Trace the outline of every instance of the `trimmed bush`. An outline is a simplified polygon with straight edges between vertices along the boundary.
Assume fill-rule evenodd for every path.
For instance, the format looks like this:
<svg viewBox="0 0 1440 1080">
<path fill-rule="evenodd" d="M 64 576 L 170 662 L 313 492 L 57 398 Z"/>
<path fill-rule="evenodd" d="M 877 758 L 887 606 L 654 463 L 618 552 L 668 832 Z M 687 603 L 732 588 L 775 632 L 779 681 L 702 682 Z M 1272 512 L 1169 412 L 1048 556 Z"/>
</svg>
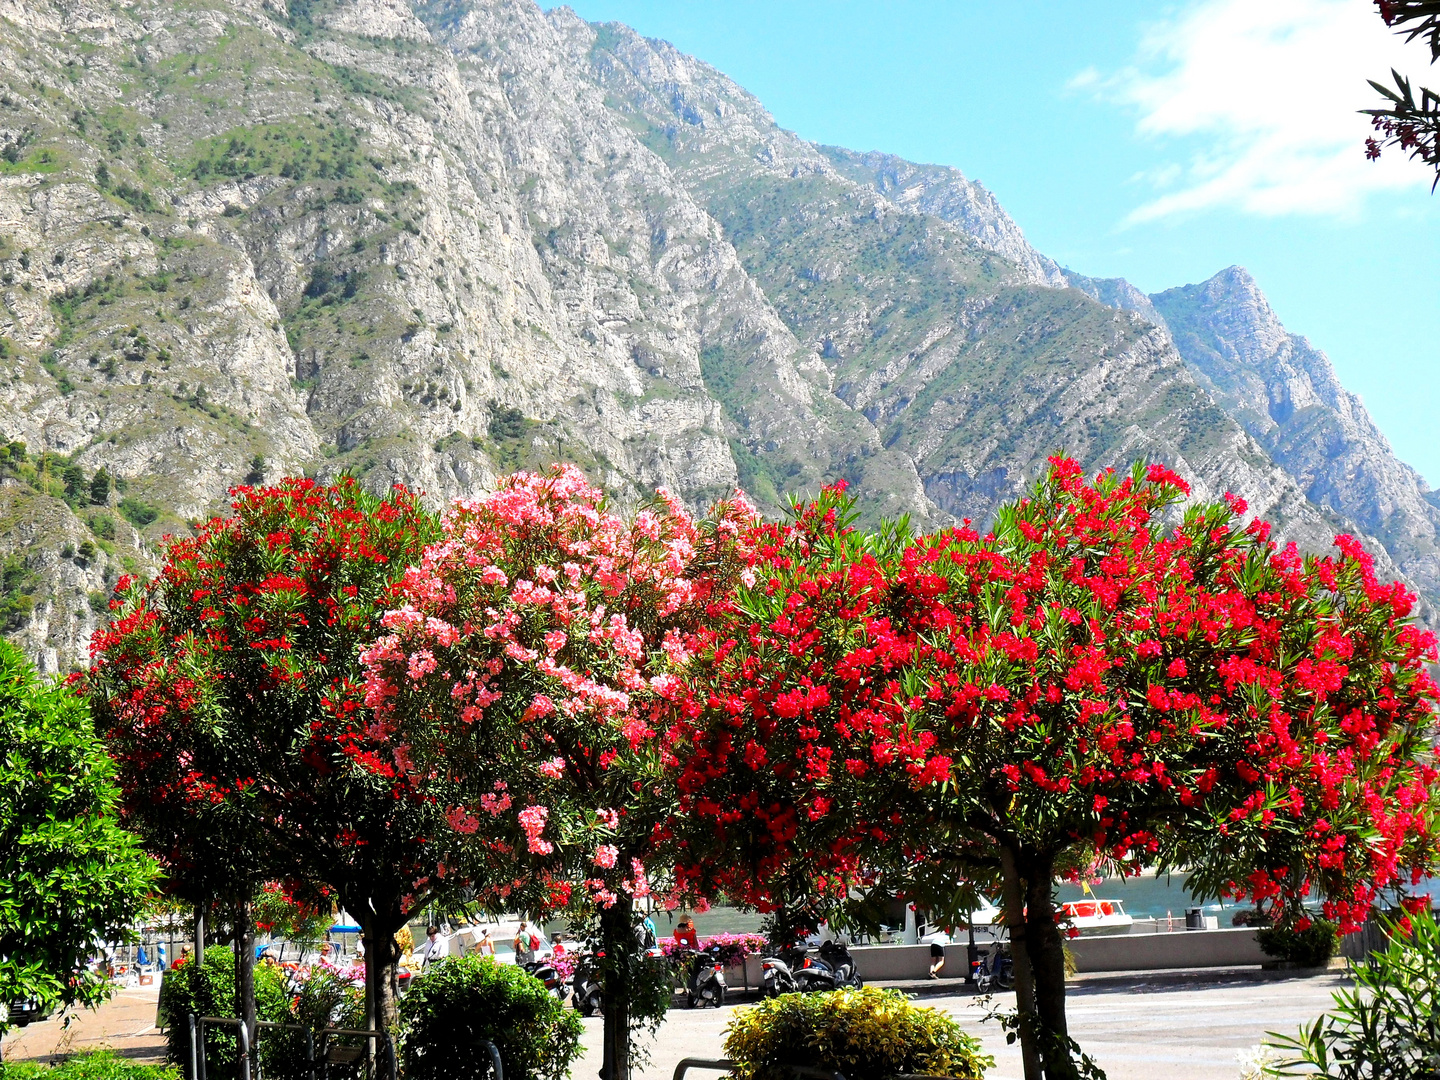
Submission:
<svg viewBox="0 0 1440 1080">
<path fill-rule="evenodd" d="M 978 1041 L 965 1034 L 953 1018 L 935 1009 L 917 1006 L 900 992 L 867 987 L 814 994 L 788 994 L 737 1011 L 726 1031 L 724 1054 L 736 1062 L 736 1075 L 742 1080 L 789 1080 L 788 1066 L 797 1065 L 842 1072 L 848 1077 L 880 1078 L 902 1073 L 920 1073 L 979 1080 L 994 1061 L 981 1053 Z"/>
<path fill-rule="evenodd" d="M 1256 931 L 1256 940 L 1265 954 L 1283 962 L 1290 962 L 1300 967 L 1311 968 L 1325 966 L 1338 950 L 1339 938 L 1336 924 L 1318 918 L 1305 930 L 1297 930 L 1279 927 L 1262 927 Z"/>
<path fill-rule="evenodd" d="M 400 1061 L 405 1080 L 480 1080 L 489 1074 L 489 1059 L 476 1051 L 477 1039 L 490 1039 L 499 1049 L 506 1080 L 564 1080 L 579 1051 L 579 1040 L 583 1027 L 576 1013 L 566 1010 L 538 979 L 518 968 L 472 954 L 444 959 L 415 983 L 400 1004 Z"/>
<path fill-rule="evenodd" d="M 203 965 L 199 969 L 189 957 L 178 967 L 166 972 L 161 984 L 159 1011 L 167 1026 L 168 1061 L 184 1065 L 189 1058 L 189 1036 L 187 1014 L 192 1012 L 199 1016 L 233 1017 L 237 1015 L 234 952 L 227 947 L 211 946 L 205 950 Z M 257 1015 L 259 1020 L 290 1023 L 289 998 L 282 972 L 276 967 L 256 965 L 254 976 Z M 233 1029 L 207 1027 L 205 1040 L 207 1075 L 218 1080 L 235 1075 L 237 1060 L 237 1039 Z"/>
<path fill-rule="evenodd" d="M 0 1064 L 0 1080 L 180 1080 L 181 1074 L 174 1066 L 142 1064 L 120 1057 L 110 1050 L 99 1050 L 73 1056 L 54 1067 L 32 1062 Z"/>
</svg>

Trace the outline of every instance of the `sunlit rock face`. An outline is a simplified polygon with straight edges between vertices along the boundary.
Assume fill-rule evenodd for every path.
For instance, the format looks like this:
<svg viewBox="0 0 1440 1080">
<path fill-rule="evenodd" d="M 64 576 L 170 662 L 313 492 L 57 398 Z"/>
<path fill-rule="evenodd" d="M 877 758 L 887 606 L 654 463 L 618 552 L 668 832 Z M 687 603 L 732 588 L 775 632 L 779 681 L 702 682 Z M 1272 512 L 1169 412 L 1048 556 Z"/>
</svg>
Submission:
<svg viewBox="0 0 1440 1080">
<path fill-rule="evenodd" d="M 697 507 L 741 485 L 770 513 L 832 478 L 849 480 L 869 519 L 905 513 L 920 527 L 987 515 L 1034 479 L 1047 455 L 1064 446 L 1092 468 L 1158 456 L 1194 478 L 1203 495 L 1236 489 L 1301 543 L 1320 547 L 1339 529 L 1381 539 L 1417 584 L 1435 589 L 1431 504 L 1318 353 L 1284 333 L 1242 271 L 1156 297 L 1068 272 L 1032 248 L 988 191 L 956 170 L 811 144 L 777 127 L 760 102 L 707 65 L 618 25 L 589 26 L 564 7 L 547 13 L 527 1 L 460 4 L 383 0 L 0 3 L 0 369 L 0 433 L 9 444 L 0 474 L 3 630 L 49 671 L 80 665 L 118 575 L 154 568 L 164 535 L 225 507 L 229 487 L 303 473 L 329 478 L 349 471 L 377 490 L 401 481 L 435 502 L 487 490 L 504 471 L 573 459 L 628 505 L 664 485 Z"/>
</svg>

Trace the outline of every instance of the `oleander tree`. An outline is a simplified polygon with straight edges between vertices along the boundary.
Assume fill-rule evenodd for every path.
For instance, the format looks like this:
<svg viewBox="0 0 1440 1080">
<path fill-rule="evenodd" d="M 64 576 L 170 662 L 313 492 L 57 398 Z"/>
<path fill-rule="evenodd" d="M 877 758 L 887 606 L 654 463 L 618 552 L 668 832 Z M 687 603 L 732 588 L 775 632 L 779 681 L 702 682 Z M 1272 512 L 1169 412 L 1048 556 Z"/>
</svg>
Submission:
<svg viewBox="0 0 1440 1080">
<path fill-rule="evenodd" d="M 450 835 L 488 856 L 509 861 L 509 873 L 474 885 L 485 907 L 561 914 L 596 931 L 603 952 L 604 1076 L 628 1080 L 637 1029 L 657 1024 L 671 993 L 662 967 L 646 963 L 636 932 L 636 903 L 673 884 L 651 876 L 674 806 L 672 737 L 679 719 L 700 711 L 676 672 L 747 571 L 742 550 L 755 511 L 737 497 L 698 521 L 665 492 L 627 518 L 608 512 L 600 493 L 571 465 L 541 475 L 522 473 L 500 480 L 497 492 L 475 501 L 457 501 L 444 516 L 441 536 L 405 574 L 383 625 L 388 632 L 366 652 L 366 701 L 390 748 L 397 776 L 426 776 L 445 813 Z"/>
<path fill-rule="evenodd" d="M 1362 111 L 1371 116 L 1375 134 L 1366 140 L 1366 156 L 1372 160 L 1378 159 L 1385 148 L 1392 147 L 1432 168 L 1437 176 L 1431 190 L 1440 183 L 1440 91 L 1413 85 L 1409 77 L 1392 69 L 1392 86 L 1371 80 L 1370 85 L 1385 101 L 1382 107 Z M 1387 25 L 1408 41 L 1423 39 L 1430 49 L 1432 64 L 1440 58 L 1440 0 L 1374 0 L 1380 15 Z"/>
<path fill-rule="evenodd" d="M 1189 887 L 1202 897 L 1248 896 L 1284 921 L 1304 926 L 1309 899 L 1348 930 L 1362 922 L 1379 888 L 1404 885 L 1434 863 L 1437 826 L 1432 635 L 1415 626 L 1405 588 L 1376 581 L 1368 554 L 1347 536 L 1325 557 L 1279 548 L 1238 499 L 1186 505 L 1187 484 L 1158 464 L 1085 480 L 1077 463 L 1059 456 L 1029 496 L 1001 507 L 988 536 L 966 525 L 917 538 L 894 526 L 867 535 L 851 528 L 853 506 L 836 487 L 757 538 L 753 575 L 691 667 L 705 710 L 676 743 L 682 878 L 768 906 L 819 896 L 835 904 L 889 872 L 921 882 L 999 882 L 1015 961 L 1019 1032 L 1028 1080 L 1076 1075 L 1080 1063 L 1066 1029 L 1063 944 L 1053 892 L 1057 873 L 1079 866 L 1128 874 L 1146 866 L 1189 871 Z"/>
<path fill-rule="evenodd" d="M 377 636 L 397 580 L 436 535 L 437 522 L 412 493 L 397 487 L 382 499 L 347 477 L 331 485 L 291 478 L 269 487 L 235 489 L 231 515 L 206 521 L 192 537 L 169 541 L 163 568 L 154 581 L 122 580 L 112 603 L 113 621 L 93 639 L 93 663 L 84 685 L 121 770 L 126 809 L 167 868 L 193 888 L 224 889 L 247 903 L 267 880 L 310 885 L 297 894 L 314 901 L 316 887 L 326 886 L 361 927 L 365 945 L 368 1022 L 387 1028 L 396 1022 L 397 931 L 430 899 L 443 899 L 466 885 L 458 839 L 418 776 L 396 767 L 394 748 L 364 701 L 360 654 Z"/>
<path fill-rule="evenodd" d="M 22 654 L 8 642 L 0 641 L 0 1003 L 33 1000 L 45 1008 L 97 1005 L 109 995 L 110 981 L 86 966 L 98 942 L 119 943 L 134 940 L 133 923 L 141 914 L 156 877 L 156 864 L 118 821 L 115 770 L 96 736 L 85 703 L 61 684 L 42 682 Z M 0 1036 L 11 1025 L 8 1015 L 0 1011 Z"/>
</svg>

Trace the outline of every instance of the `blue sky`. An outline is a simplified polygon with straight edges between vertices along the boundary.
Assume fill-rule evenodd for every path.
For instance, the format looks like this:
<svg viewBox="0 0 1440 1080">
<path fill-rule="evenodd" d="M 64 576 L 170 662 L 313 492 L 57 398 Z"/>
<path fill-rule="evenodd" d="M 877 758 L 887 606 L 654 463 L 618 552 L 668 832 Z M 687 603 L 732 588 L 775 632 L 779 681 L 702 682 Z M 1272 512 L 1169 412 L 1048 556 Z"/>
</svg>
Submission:
<svg viewBox="0 0 1440 1080">
<path fill-rule="evenodd" d="M 1148 292 L 1205 279 L 1231 263 L 1248 267 L 1289 329 L 1327 351 L 1347 387 L 1360 395 L 1403 459 L 1440 487 L 1440 441 L 1432 436 L 1440 398 L 1440 195 L 1431 196 L 1425 168 L 1390 156 L 1373 166 L 1363 160 L 1364 121 L 1353 112 L 1372 103 L 1365 76 L 1380 78 L 1393 63 L 1434 87 L 1440 80 L 1419 48 L 1392 39 L 1367 0 L 1203 0 L 1166 4 L 1095 0 L 1020 5 L 961 0 L 571 0 L 586 20 L 619 20 L 711 63 L 759 97 L 782 125 L 811 140 L 956 166 L 994 191 L 1037 249 L 1087 275 L 1126 277 Z"/>
</svg>

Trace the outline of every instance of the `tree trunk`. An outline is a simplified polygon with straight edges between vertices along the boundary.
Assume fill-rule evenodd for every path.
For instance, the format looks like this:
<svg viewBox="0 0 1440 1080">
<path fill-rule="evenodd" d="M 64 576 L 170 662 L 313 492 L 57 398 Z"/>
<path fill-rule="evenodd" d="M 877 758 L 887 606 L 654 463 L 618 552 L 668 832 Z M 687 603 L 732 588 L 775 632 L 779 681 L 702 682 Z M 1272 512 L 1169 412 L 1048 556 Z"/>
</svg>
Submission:
<svg viewBox="0 0 1440 1080">
<path fill-rule="evenodd" d="M 257 1026 L 257 1018 L 254 983 L 255 952 L 254 945 L 254 929 L 248 902 L 235 905 L 235 928 L 237 1015 L 245 1026 L 250 1050 L 249 1060 L 240 1060 L 239 1074 L 242 1080 L 247 1080 L 255 1074 Z"/>
<path fill-rule="evenodd" d="M 631 988 L 624 974 L 630 967 L 638 945 L 633 926 L 632 903 L 628 895 L 622 895 L 612 907 L 601 911 L 601 941 L 607 957 L 602 965 L 603 1057 L 599 1080 L 631 1080 L 631 1060 L 629 1039 Z"/>
<path fill-rule="evenodd" d="M 358 920 L 361 927 L 365 953 L 366 1024 L 371 1030 L 392 1031 L 398 1020 L 398 963 L 402 952 L 393 938 L 405 921 L 398 904 L 380 905 L 384 912 L 377 912 L 374 906 L 368 903 L 359 906 Z"/>
<path fill-rule="evenodd" d="M 1017 853 L 1012 847 L 1002 846 L 1000 850 L 1002 873 L 1002 888 L 1005 924 L 1009 935 L 1013 962 L 1020 1040 L 1025 1080 L 1045 1080 L 1036 1021 L 1037 1017 L 1034 972 L 1028 950 L 1028 928 L 1025 917 L 1026 885 L 1022 877 Z"/>
<path fill-rule="evenodd" d="M 1053 857 L 1002 846 L 1001 853 L 1005 921 L 1011 937 L 1014 964 L 1019 1030 L 1026 1080 L 1073 1080 L 1078 1074 L 1069 1049 L 1065 1002 L 1065 967 L 1063 938 L 1055 919 L 1053 892 Z"/>
<path fill-rule="evenodd" d="M 1064 1041 L 1068 1036 L 1065 1008 L 1065 969 L 1063 937 L 1055 918 L 1053 887 L 1053 860 L 1048 857 L 1038 857 L 1031 861 L 1027 871 L 1027 944 L 1033 972 L 1036 1012 L 1048 1036 Z M 1048 1063 L 1047 1077 L 1055 1078 L 1073 1075 L 1068 1050 L 1064 1054 L 1064 1071 L 1060 1071 L 1060 1062 Z"/>
</svg>

